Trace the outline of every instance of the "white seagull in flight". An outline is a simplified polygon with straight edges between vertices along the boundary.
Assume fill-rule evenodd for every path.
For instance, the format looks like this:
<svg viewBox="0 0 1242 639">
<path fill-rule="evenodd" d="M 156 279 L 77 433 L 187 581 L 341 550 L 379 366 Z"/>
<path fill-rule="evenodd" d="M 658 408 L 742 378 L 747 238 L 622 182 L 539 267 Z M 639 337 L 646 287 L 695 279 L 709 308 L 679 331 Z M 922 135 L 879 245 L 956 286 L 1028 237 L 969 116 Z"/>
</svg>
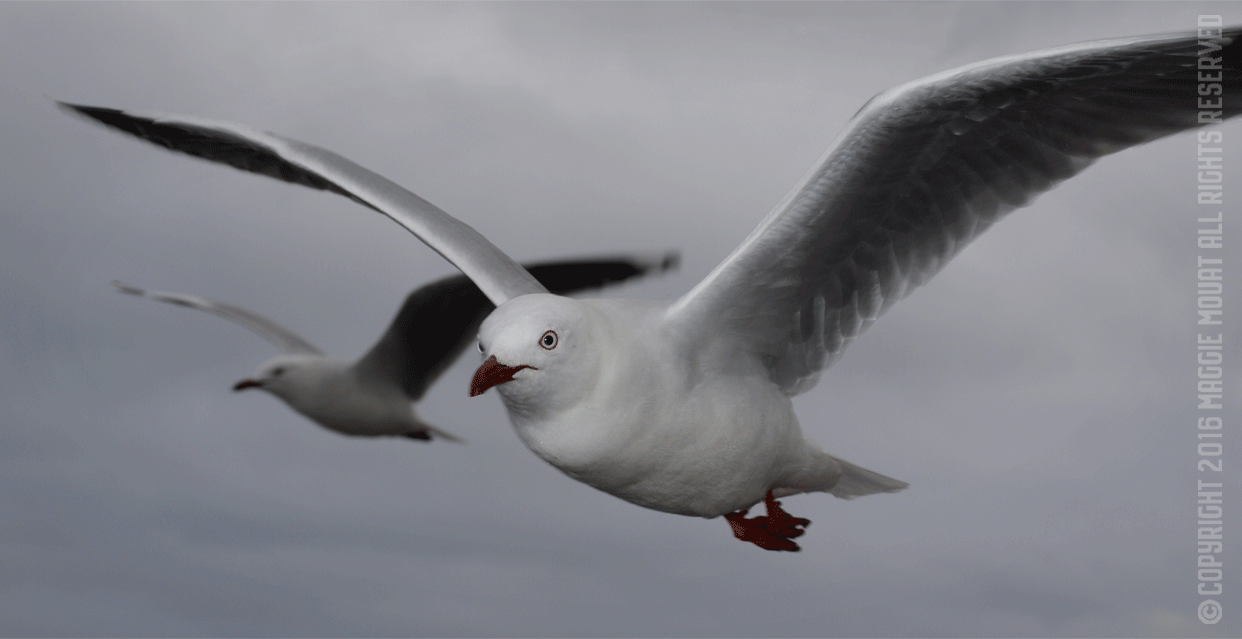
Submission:
<svg viewBox="0 0 1242 639">
<path fill-rule="evenodd" d="M 283 353 L 262 364 L 255 375 L 234 384 L 233 391 L 257 388 L 276 396 L 297 412 L 328 429 L 345 435 L 369 437 L 392 436 L 428 441 L 434 437 L 460 442 L 459 438 L 423 421 L 411 407 L 474 340 L 481 322 L 495 307 L 467 277 L 458 275 L 431 282 L 410 293 L 387 330 L 367 353 L 353 363 L 326 357 L 321 350 L 291 330 L 259 314 L 237 306 L 185 294 L 151 291 L 113 281 L 121 292 L 208 312 L 243 326 L 276 346 Z M 566 294 L 592 289 L 675 267 L 680 259 L 676 252 L 655 256 L 626 256 L 531 264 L 524 267 L 548 290 Z"/>
<path fill-rule="evenodd" d="M 780 510 L 776 497 L 818 491 L 844 498 L 901 490 L 906 484 L 833 457 L 803 435 L 789 397 L 809 389 L 849 343 L 895 302 L 930 279 L 958 251 L 998 219 L 1110 153 L 1238 114 L 1242 100 L 1236 73 L 1240 27 L 1214 33 L 1147 36 L 1084 43 L 976 63 L 901 85 L 868 101 L 808 173 L 726 260 L 681 298 L 665 302 L 593 299 L 577 301 L 553 295 L 478 232 L 391 181 L 325 149 L 242 126 L 189 118 L 66 105 L 83 115 L 169 148 L 284 180 L 340 193 L 397 221 L 466 273 L 498 307 L 481 326 L 479 347 L 486 359 L 473 378 L 472 396 L 496 386 L 518 436 L 533 452 L 569 476 L 647 509 L 708 518 L 725 516 L 735 536 L 770 550 L 792 551 L 807 522 Z M 765 500 L 768 516 L 747 518 L 746 511 Z"/>
</svg>

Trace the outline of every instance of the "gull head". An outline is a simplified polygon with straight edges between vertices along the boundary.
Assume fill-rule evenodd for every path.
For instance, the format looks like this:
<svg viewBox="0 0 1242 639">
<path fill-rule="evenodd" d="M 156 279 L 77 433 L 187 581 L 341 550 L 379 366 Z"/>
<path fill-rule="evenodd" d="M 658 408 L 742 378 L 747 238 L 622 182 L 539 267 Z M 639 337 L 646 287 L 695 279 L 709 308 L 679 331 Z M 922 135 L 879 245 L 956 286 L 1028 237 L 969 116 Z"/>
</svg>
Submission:
<svg viewBox="0 0 1242 639">
<path fill-rule="evenodd" d="M 301 396 L 315 388 L 323 377 L 325 359 L 319 356 L 297 354 L 277 356 L 264 363 L 253 376 L 239 381 L 232 387 L 234 391 L 242 391 L 247 389 L 256 388 L 266 391 L 288 402 L 295 402 Z"/>
<path fill-rule="evenodd" d="M 528 414 L 571 407 L 587 394 L 598 378 L 599 356 L 596 332 L 599 324 L 588 305 L 576 300 L 549 294 L 532 294 L 513 299 L 502 305 L 485 320 L 480 329 L 478 347 L 485 360 L 472 379 L 470 395 L 476 396 L 495 386 L 510 410 Z"/>
</svg>

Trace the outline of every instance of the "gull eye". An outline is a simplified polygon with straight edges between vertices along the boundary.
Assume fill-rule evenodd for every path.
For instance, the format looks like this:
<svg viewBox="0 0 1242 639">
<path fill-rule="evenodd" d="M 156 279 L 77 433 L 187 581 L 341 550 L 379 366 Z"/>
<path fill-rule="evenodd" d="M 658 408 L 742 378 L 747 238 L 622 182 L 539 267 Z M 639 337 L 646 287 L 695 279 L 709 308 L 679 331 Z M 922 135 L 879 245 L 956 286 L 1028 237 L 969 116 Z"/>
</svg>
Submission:
<svg viewBox="0 0 1242 639">
<path fill-rule="evenodd" d="M 479 354 L 481 354 L 481 355 L 485 353 L 484 347 L 481 341 L 482 340 L 480 340 L 476 342 L 476 348 Z"/>
<path fill-rule="evenodd" d="M 558 337 L 555 331 L 549 330 L 542 335 L 539 341 L 540 346 L 546 350 L 553 350 L 557 345 L 558 341 Z"/>
<path fill-rule="evenodd" d="M 284 367 L 276 367 L 272 372 L 273 377 L 282 375 L 284 371 Z"/>
</svg>

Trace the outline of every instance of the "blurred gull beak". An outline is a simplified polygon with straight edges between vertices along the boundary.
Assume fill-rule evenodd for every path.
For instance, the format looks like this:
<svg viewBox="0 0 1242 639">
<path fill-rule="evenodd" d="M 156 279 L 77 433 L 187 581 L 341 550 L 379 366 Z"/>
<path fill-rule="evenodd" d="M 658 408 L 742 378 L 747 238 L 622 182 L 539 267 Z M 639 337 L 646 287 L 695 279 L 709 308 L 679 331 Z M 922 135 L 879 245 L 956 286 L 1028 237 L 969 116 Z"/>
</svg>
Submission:
<svg viewBox="0 0 1242 639">
<path fill-rule="evenodd" d="M 262 386 L 260 382 L 249 379 L 243 379 L 235 384 L 231 389 L 236 392 L 252 388 L 258 388 Z"/>
</svg>

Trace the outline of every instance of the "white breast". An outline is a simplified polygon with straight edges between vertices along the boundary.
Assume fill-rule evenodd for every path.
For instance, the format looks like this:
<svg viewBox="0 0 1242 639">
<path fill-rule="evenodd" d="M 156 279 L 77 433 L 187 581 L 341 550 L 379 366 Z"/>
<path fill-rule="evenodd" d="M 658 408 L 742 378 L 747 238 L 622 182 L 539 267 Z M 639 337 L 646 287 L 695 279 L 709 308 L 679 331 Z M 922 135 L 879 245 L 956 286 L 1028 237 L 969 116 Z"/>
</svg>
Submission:
<svg viewBox="0 0 1242 639">
<path fill-rule="evenodd" d="M 768 379 L 759 363 L 743 361 L 739 350 L 722 343 L 702 357 L 684 357 L 660 328 L 661 307 L 644 308 L 643 316 L 619 320 L 635 311 L 619 309 L 607 300 L 591 300 L 608 331 L 600 346 L 609 350 L 596 387 L 583 401 L 568 409 L 535 417 L 509 411 L 517 433 L 530 449 L 569 476 L 638 505 L 676 514 L 713 517 L 753 505 L 772 487 L 807 481 L 807 470 L 815 466 L 818 448 L 805 442 L 789 399 Z M 706 375 L 695 365 L 728 369 Z"/>
</svg>

